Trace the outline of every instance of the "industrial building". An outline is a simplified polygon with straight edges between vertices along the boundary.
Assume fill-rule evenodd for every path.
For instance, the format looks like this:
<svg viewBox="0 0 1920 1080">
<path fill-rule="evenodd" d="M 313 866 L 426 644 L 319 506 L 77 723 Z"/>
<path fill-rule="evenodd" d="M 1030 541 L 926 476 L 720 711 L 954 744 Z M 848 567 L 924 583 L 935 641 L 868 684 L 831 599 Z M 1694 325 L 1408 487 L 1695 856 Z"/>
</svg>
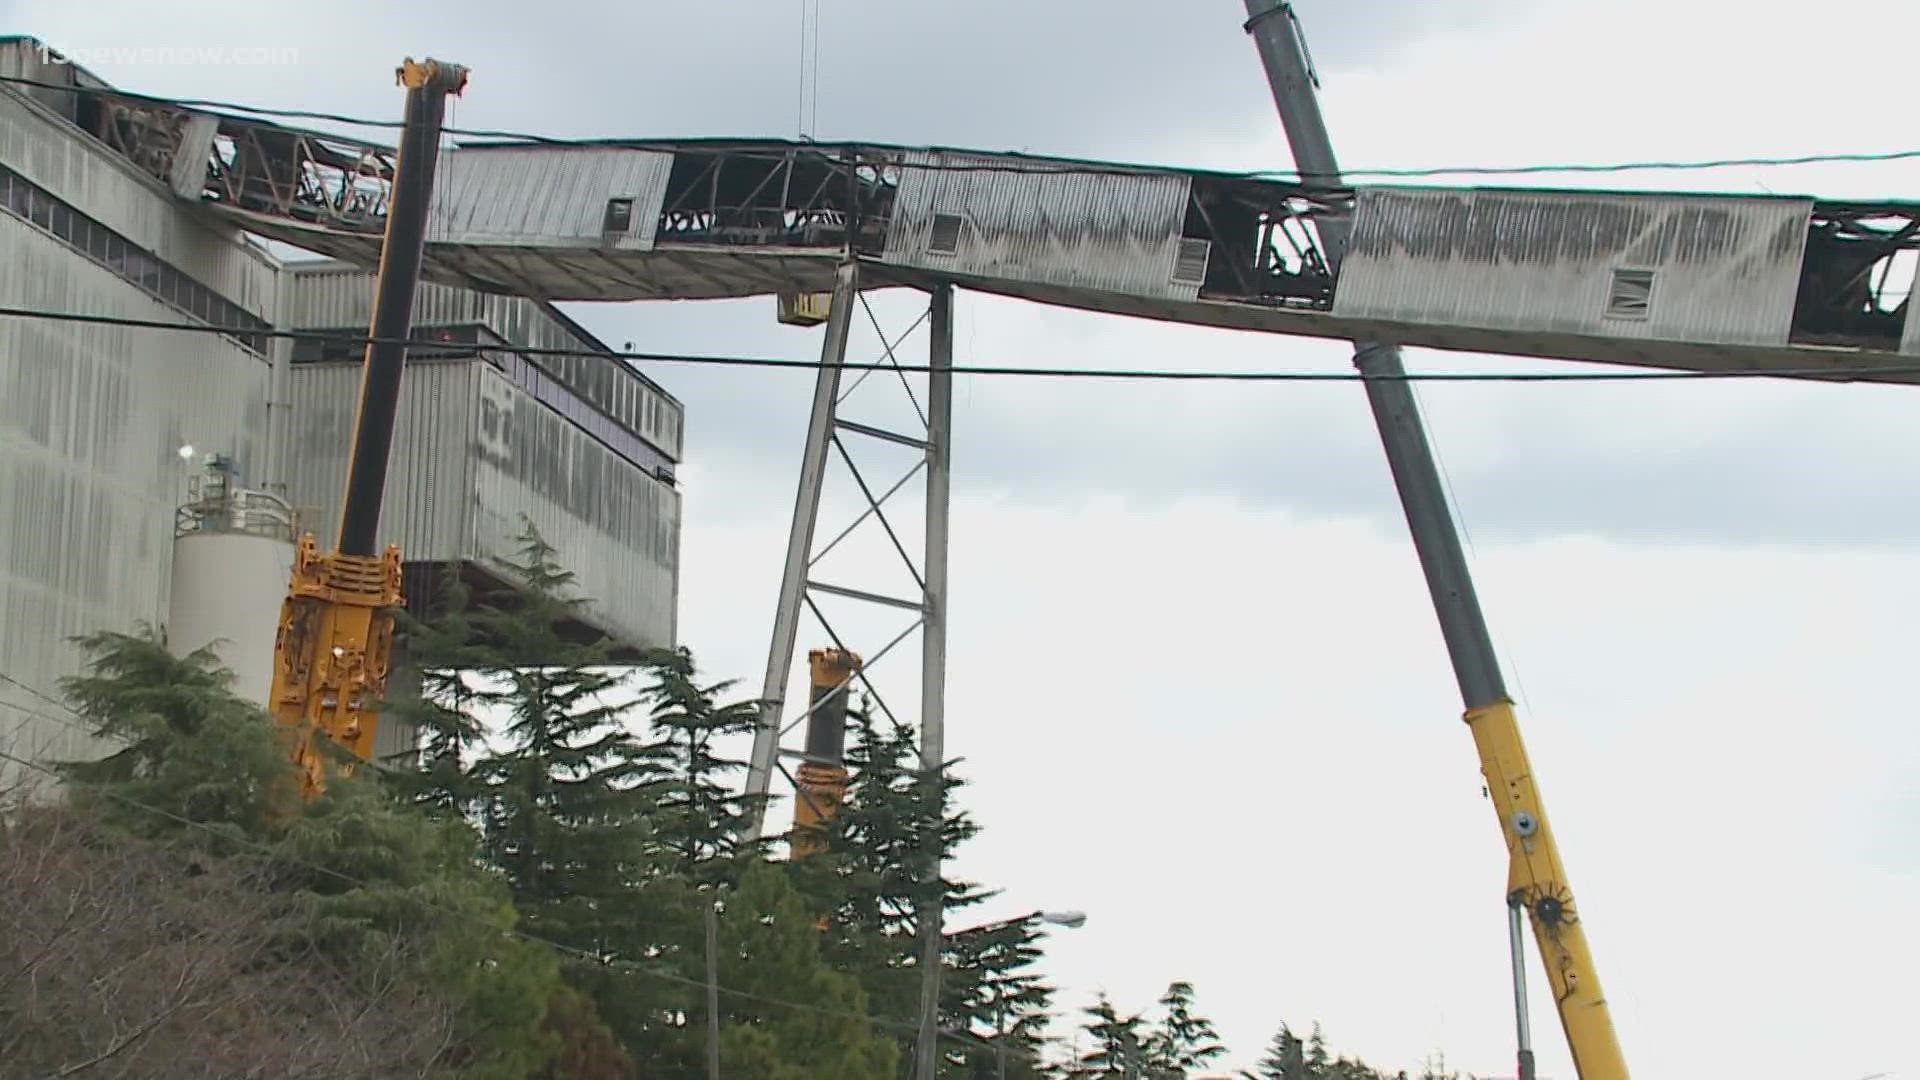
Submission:
<svg viewBox="0 0 1920 1080">
<path fill-rule="evenodd" d="M 0 750 L 37 759 L 84 756 L 89 740 L 56 706 L 59 682 L 82 666 L 74 635 L 166 625 L 184 601 L 186 623 L 209 626 L 208 610 L 236 602 L 254 613 L 278 611 L 281 593 L 218 557 L 180 575 L 199 596 L 175 595 L 175 545 L 218 529 L 213 518 L 180 511 L 210 454 L 231 464 L 231 481 L 298 512 L 298 527 L 327 542 L 336 523 L 358 386 L 359 349 L 351 343 L 271 337 L 273 330 L 334 331 L 358 339 L 368 333 L 373 277 L 363 269 L 270 246 L 184 200 L 127 155 L 128 115 L 100 98 L 37 85 L 0 84 L 0 307 L 238 329 L 233 335 L 0 316 L 0 706 Z M 674 477 L 685 425 L 681 404 L 546 302 L 423 284 L 415 304 L 416 335 L 446 343 L 444 350 L 409 358 L 380 539 L 403 546 L 409 608 L 422 609 L 448 567 L 481 588 L 497 585 L 525 515 L 555 547 L 594 604 L 581 631 L 606 634 L 632 650 L 675 643 L 681 503 Z M 37 41 L 0 39 L 0 75 L 60 86 L 105 87 L 82 68 L 51 62 Z M 404 749 L 410 732 L 383 729 L 382 752 Z M 578 349 L 581 357 L 528 356 L 518 349 Z M 245 687 L 266 674 L 242 672 Z"/>
</svg>

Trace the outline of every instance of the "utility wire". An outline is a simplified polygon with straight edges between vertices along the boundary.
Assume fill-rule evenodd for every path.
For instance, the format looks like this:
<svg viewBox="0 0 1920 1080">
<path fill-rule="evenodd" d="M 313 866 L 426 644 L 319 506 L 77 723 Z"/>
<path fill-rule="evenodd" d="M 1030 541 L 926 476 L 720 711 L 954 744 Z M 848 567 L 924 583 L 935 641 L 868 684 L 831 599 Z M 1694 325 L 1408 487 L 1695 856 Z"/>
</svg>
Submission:
<svg viewBox="0 0 1920 1080">
<path fill-rule="evenodd" d="M 210 823 L 197 821 L 104 787 L 98 792 L 129 808 L 156 815 L 246 849 L 260 857 L 305 869 L 361 889 L 375 888 L 372 882 L 338 870 L 294 857 L 252 839 L 235 834 Z M 608 958 L 511 927 L 506 932 L 519 939 L 603 966 L 631 972 L 692 988 L 705 990 L 710 985 L 704 980 L 688 978 L 631 961 Z M 915 1023 L 900 1021 L 718 986 L 719 992 L 740 999 L 836 1018 L 862 1021 L 876 1027 L 916 1034 L 921 1028 Z M 0 748 L 0 758 L 54 779 L 62 779 L 59 771 Z M 995 1044 L 965 1030 L 942 1028 L 937 1033 L 950 1040 L 991 1050 Z M 55 716 L 2 700 L 0 705 L 39 719 L 62 723 L 77 730 L 88 730 L 74 721 Z M 423 896 L 419 902 L 458 919 L 468 918 L 464 913 Z M 0 679 L 28 690 L 44 700 L 51 700 L 2 672 Z M 62 704 L 65 713 L 73 711 Z"/>
<path fill-rule="evenodd" d="M 1826 152 L 1800 155 L 1681 160 L 1539 163 L 1509 166 L 1457 166 L 1343 169 L 1342 176 L 1381 179 L 1408 179 L 1453 176 L 1510 176 L 1556 174 L 1603 174 L 1650 171 L 1690 172 L 1737 168 L 1790 167 L 1821 164 L 1880 163 L 1920 159 L 1920 147 L 1876 152 Z M 0 76 L 0 82 L 88 96 L 113 97 L 173 108 L 245 114 L 280 119 L 322 121 L 366 128 L 401 129 L 405 122 L 202 99 L 165 98 L 109 88 L 76 86 L 17 76 Z M 1170 172 L 1193 171 L 1251 180 L 1304 182 L 1302 174 L 1293 170 L 1188 170 L 1163 166 L 1055 162 L 1045 169 L 986 163 L 905 164 L 901 167 L 930 171 L 1036 172 L 1043 171 L 1089 175 L 1137 175 L 1143 171 Z M 670 143 L 674 140 L 564 138 L 496 129 L 468 129 L 445 127 L 446 134 L 555 146 Z M 811 90 L 813 118 L 817 124 L 817 70 Z M 859 143 L 813 143 L 819 148 L 857 148 Z M 817 10 L 812 31 L 817 51 Z M 312 131 L 321 138 L 347 138 Z M 253 123 L 246 115 L 229 118 Z M 808 45 L 803 35 L 803 55 Z"/>
<path fill-rule="evenodd" d="M 1879 364 L 1844 364 L 1810 368 L 1703 370 L 1648 370 L 1528 372 L 1410 372 L 1382 375 L 1350 371 L 1254 371 L 1030 367 L 995 365 L 956 365 L 941 370 L 960 375 L 1185 382 L 1355 382 L 1374 381 L 1500 383 L 1643 381 L 1760 378 L 1795 378 L 1833 380 L 1920 375 L 1920 361 Z M 824 365 L 821 360 L 763 357 L 671 354 L 577 348 L 522 346 L 493 346 L 412 338 L 389 339 L 330 332 L 199 324 L 0 306 L 0 316 L 70 323 L 217 335 L 239 338 L 280 338 L 344 345 L 396 344 L 423 351 L 513 352 L 530 357 L 584 357 L 650 363 L 702 366 L 816 370 Z M 842 370 L 930 373 L 931 365 L 882 362 L 842 361 Z"/>
</svg>

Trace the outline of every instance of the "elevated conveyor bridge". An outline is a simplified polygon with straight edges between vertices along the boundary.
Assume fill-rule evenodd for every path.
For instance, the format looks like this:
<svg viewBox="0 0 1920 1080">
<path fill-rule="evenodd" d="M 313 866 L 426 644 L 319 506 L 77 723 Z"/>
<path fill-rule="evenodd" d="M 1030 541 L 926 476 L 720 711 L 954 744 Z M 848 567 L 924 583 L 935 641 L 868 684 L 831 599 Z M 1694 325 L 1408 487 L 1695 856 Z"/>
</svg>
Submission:
<svg viewBox="0 0 1920 1080">
<path fill-rule="evenodd" d="M 464 143 L 444 155 L 425 272 L 440 282 L 559 301 L 710 299 L 831 290 L 837 263 L 850 254 L 862 264 L 863 287 L 942 283 L 1072 308 L 1217 327 L 1476 352 L 1690 370 L 1830 371 L 1871 381 L 1915 381 L 1920 363 L 1920 317 L 1906 297 L 1920 240 L 1920 203 L 1842 204 L 1797 197 L 1390 186 L 1320 189 L 1256 176 L 946 149 L 754 140 Z M 91 111 L 97 134 L 189 201 L 253 233 L 370 267 L 376 266 L 395 153 L 387 147 L 129 97 L 101 96 Z M 1351 221 L 1349 249 L 1336 277 L 1320 249 L 1320 224 L 1333 215 Z"/>
</svg>

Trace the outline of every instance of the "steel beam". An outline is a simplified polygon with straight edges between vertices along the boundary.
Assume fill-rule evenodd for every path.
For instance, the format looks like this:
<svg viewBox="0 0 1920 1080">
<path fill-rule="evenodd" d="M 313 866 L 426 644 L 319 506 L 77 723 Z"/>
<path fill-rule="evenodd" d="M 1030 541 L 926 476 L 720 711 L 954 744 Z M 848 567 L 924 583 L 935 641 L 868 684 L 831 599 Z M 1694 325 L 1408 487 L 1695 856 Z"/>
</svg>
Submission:
<svg viewBox="0 0 1920 1080">
<path fill-rule="evenodd" d="M 952 324 L 953 286 L 941 285 L 932 292 L 931 309 L 925 547 L 925 607 L 922 640 L 920 759 L 924 782 L 931 787 L 942 782 L 944 763 L 944 691 L 946 660 L 948 539 L 950 493 Z M 922 999 L 916 1076 L 921 1080 L 935 1080 L 937 1073 L 940 988 L 943 962 L 943 867 L 938 853 L 942 830 L 937 825 L 928 831 L 928 842 L 935 847 L 930 865 L 932 877 L 916 923 L 922 939 Z"/>
<path fill-rule="evenodd" d="M 804 450 L 763 687 L 761 711 L 749 765 L 746 792 L 752 804 L 748 835 L 756 839 L 764 834 L 766 807 L 778 747 L 781 713 L 797 637 L 809 562 L 834 424 L 834 411 L 848 343 L 852 310 L 859 284 L 859 264 L 849 259 L 837 271 Z"/>
</svg>

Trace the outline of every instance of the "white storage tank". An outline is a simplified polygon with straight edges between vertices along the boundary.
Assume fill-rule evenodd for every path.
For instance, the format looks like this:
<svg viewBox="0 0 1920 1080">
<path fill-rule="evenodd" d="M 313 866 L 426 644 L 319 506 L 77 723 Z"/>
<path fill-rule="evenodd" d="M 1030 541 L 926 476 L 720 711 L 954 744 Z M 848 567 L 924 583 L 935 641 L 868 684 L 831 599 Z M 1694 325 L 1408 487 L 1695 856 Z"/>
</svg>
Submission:
<svg viewBox="0 0 1920 1080">
<path fill-rule="evenodd" d="M 224 456 L 210 454 L 200 475 L 191 482 L 188 500 L 176 513 L 170 604 L 166 636 L 169 649 L 179 656 L 212 644 L 223 665 L 235 674 L 234 693 L 265 708 L 269 699 L 278 623 L 292 567 L 297 522 L 287 502 L 267 493 L 240 488 L 230 462 Z"/>
</svg>

